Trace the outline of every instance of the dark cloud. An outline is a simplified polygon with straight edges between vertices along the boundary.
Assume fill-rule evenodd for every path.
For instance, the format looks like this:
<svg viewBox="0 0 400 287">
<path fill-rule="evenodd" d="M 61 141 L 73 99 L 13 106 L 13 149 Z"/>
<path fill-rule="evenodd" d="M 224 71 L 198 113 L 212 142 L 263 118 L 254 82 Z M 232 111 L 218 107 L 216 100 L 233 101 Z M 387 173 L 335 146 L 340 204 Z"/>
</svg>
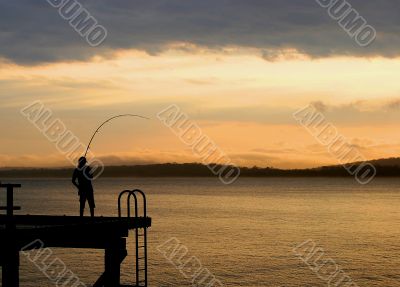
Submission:
<svg viewBox="0 0 400 287">
<path fill-rule="evenodd" d="M 230 45 L 257 48 L 261 49 L 263 57 L 270 60 L 282 48 L 293 48 L 312 57 L 325 57 L 333 55 L 354 55 L 359 56 L 380 55 L 388 57 L 398 56 L 399 52 L 398 46 L 400 34 L 398 13 L 400 9 L 400 2 L 393 0 L 352 0 L 351 4 L 357 9 L 378 32 L 377 40 L 368 48 L 361 48 L 328 16 L 327 11 L 320 7 L 316 1 L 308 0 L 137 0 L 81 0 L 80 2 L 108 30 L 108 37 L 100 47 L 91 47 L 58 15 L 58 11 L 43 0 L 0 0 L 0 55 L 11 61 L 28 64 L 66 60 L 82 60 L 101 54 L 105 55 L 117 49 L 139 48 L 154 54 L 163 50 L 168 44 L 183 41 L 215 49 Z"/>
</svg>

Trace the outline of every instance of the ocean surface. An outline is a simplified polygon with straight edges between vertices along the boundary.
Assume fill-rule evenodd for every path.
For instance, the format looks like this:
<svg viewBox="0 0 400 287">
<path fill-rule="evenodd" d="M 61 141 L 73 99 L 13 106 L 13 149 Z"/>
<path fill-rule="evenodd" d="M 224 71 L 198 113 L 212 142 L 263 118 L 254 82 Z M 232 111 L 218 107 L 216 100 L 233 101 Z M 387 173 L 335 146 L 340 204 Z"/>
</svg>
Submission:
<svg viewBox="0 0 400 287">
<path fill-rule="evenodd" d="M 267 178 L 263 179 L 241 178 L 233 185 L 224 185 L 216 178 L 157 178 L 135 179 L 104 179 L 95 180 L 96 215 L 117 216 L 117 196 L 121 190 L 139 188 L 145 191 L 148 197 L 148 213 L 154 222 L 149 231 L 149 286 L 193 286 L 192 277 L 187 278 L 157 250 L 157 246 L 172 238 L 181 242 L 187 249 L 187 258 L 193 256 L 225 286 L 296 286 L 309 287 L 328 286 L 326 278 L 314 271 L 294 253 L 293 248 L 310 239 L 323 253 L 323 260 L 331 260 L 336 268 L 348 276 L 356 286 L 400 286 L 400 179 L 376 179 L 367 186 L 361 186 L 354 179 L 300 178 Z M 22 183 L 23 188 L 16 192 L 16 204 L 23 205 L 20 214 L 78 215 L 78 199 L 77 194 L 69 179 L 15 179 L 3 181 Z M 94 283 L 103 271 L 103 252 L 96 250 L 54 249 L 52 254 L 58 258 L 88 286 Z M 26 256 L 21 255 L 21 287 L 39 287 L 56 286 Z M 133 236 L 129 240 L 129 254 L 122 268 L 124 283 L 133 282 Z M 1 200 L 4 205 L 4 193 Z"/>
</svg>

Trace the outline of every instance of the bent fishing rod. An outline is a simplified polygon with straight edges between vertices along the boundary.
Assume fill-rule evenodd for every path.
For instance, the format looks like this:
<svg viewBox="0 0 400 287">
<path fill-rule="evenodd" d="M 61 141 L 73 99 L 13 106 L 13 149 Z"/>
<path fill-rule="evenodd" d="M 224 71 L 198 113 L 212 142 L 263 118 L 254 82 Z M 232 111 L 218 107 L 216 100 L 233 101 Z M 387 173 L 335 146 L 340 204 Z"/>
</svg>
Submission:
<svg viewBox="0 0 400 287">
<path fill-rule="evenodd" d="M 86 151 L 84 155 L 85 158 L 87 154 L 91 144 L 95 136 L 104 125 L 113 120 L 117 118 L 124 117 L 135 117 L 149 120 L 149 118 L 140 115 L 132 114 L 121 114 L 112 117 L 103 122 L 95 131 L 92 136 L 88 144 Z"/>
</svg>

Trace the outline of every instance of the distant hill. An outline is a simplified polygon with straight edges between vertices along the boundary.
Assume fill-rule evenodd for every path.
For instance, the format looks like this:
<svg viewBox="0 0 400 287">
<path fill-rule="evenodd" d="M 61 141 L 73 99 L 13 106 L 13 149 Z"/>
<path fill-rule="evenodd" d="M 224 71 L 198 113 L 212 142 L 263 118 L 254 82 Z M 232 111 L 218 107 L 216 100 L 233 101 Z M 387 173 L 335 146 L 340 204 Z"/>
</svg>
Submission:
<svg viewBox="0 0 400 287">
<path fill-rule="evenodd" d="M 379 166 L 388 166 L 392 167 L 396 166 L 400 166 L 400 158 L 386 158 L 388 159 L 383 159 L 373 160 L 369 161 L 371 164 Z"/>
<path fill-rule="evenodd" d="M 187 163 L 183 164 L 171 163 L 163 164 L 140 165 L 124 166 L 106 166 L 101 177 L 205 177 L 214 176 L 207 166 L 196 163 Z M 249 168 L 247 167 L 241 167 L 241 176 L 246 177 L 316 177 L 346 177 L 351 176 L 342 166 L 337 165 L 306 169 L 292 169 L 288 170 L 269 167 L 264 168 L 256 167 Z M 40 168 L 0 168 L 0 178 L 27 178 L 65 178 L 71 176 L 73 168 L 50 168 L 46 169 Z M 368 161 L 376 167 L 377 172 L 377 176 L 388 176 L 395 177 L 400 176 L 400 158 L 388 158 Z"/>
</svg>

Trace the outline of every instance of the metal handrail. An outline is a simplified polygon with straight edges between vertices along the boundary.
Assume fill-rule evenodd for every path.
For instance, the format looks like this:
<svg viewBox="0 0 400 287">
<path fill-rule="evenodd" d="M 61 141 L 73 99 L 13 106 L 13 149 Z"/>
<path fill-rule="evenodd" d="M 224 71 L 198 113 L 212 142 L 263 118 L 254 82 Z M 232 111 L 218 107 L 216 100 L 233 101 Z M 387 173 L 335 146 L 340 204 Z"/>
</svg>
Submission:
<svg viewBox="0 0 400 287">
<path fill-rule="evenodd" d="M 147 202 L 146 197 L 144 193 L 144 192 L 139 189 L 135 189 L 135 190 L 132 191 L 135 192 L 139 192 L 137 193 L 141 194 L 143 201 L 143 217 L 146 217 L 147 215 Z"/>
<path fill-rule="evenodd" d="M 135 210 L 134 212 L 135 218 L 138 218 L 138 201 L 137 194 L 141 194 L 143 205 L 143 217 L 146 218 L 147 216 L 147 201 L 144 192 L 138 189 L 132 190 L 125 190 L 120 193 L 118 199 L 118 214 L 120 218 L 122 213 L 121 210 L 121 199 L 123 195 L 128 194 L 127 201 L 127 217 L 129 221 L 131 214 L 131 197 L 134 197 L 135 206 Z M 140 287 L 140 281 L 139 272 L 144 269 L 139 269 L 139 232 L 138 228 L 135 228 L 135 238 L 136 264 L 136 285 Z M 147 269 L 147 227 L 143 228 L 144 242 L 144 259 L 145 269 L 144 267 L 145 275 L 144 273 L 145 278 L 144 283 L 145 281 L 145 287 L 147 287 L 148 278 Z"/>
<path fill-rule="evenodd" d="M 135 217 L 137 217 L 138 216 L 137 199 L 136 193 L 138 193 L 142 196 L 143 202 L 143 216 L 145 219 L 147 214 L 146 203 L 146 199 L 145 195 L 142 191 L 138 189 L 134 189 L 129 193 L 128 198 L 128 207 L 129 205 L 128 211 L 129 217 L 130 215 L 130 204 L 131 196 L 133 196 L 135 201 Z M 139 230 L 135 228 L 136 254 L 136 280 L 138 287 L 139 285 L 139 271 L 140 273 L 139 266 L 139 247 L 138 243 L 139 237 Z M 144 246 L 145 246 L 144 250 L 145 266 L 144 270 L 145 272 L 145 279 L 144 281 L 147 287 L 147 246 L 147 229 L 145 228 L 143 229 L 144 239 Z"/>
<path fill-rule="evenodd" d="M 128 218 L 130 218 L 130 209 L 131 203 L 130 205 L 131 197 L 132 196 L 134 197 L 135 207 L 135 218 L 139 217 L 138 216 L 138 203 L 137 198 L 133 190 L 129 193 L 127 200 L 127 204 Z"/>
<path fill-rule="evenodd" d="M 129 190 L 125 190 L 121 192 L 118 197 L 118 216 L 121 217 L 121 199 L 124 194 L 132 192 Z"/>
<path fill-rule="evenodd" d="M 142 197 L 143 203 L 143 217 L 146 217 L 147 215 L 147 201 L 144 192 L 138 189 L 133 189 L 135 190 L 125 190 L 120 193 L 118 197 L 118 214 L 120 218 L 122 214 L 121 209 L 121 199 L 124 194 L 128 193 L 128 201 L 127 203 L 128 217 L 130 217 L 130 200 L 131 196 L 134 196 L 135 200 L 135 214 L 136 218 L 138 216 L 137 211 L 137 198 L 135 193 L 139 193 Z"/>
</svg>

